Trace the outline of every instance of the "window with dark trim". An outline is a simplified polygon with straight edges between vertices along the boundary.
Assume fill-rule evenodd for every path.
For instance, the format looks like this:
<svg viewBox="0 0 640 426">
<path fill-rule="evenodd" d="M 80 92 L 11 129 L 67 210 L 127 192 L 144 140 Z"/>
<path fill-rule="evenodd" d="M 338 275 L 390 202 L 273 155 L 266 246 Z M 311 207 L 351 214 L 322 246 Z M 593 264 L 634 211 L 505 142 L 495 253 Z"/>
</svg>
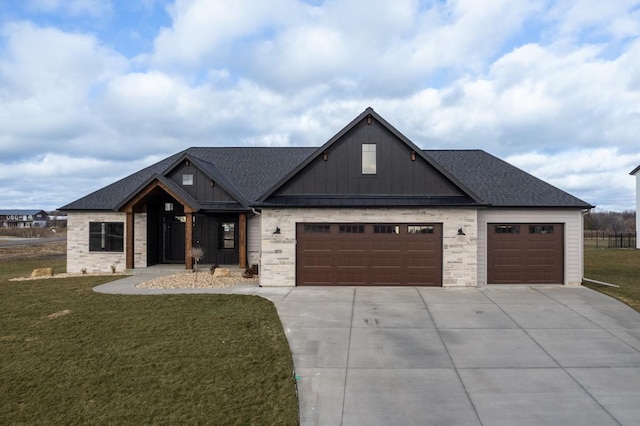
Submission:
<svg viewBox="0 0 640 426">
<path fill-rule="evenodd" d="M 396 225 L 374 225 L 374 233 L 379 234 L 399 234 L 400 232 L 400 226 Z"/>
<path fill-rule="evenodd" d="M 192 186 L 194 183 L 194 178 L 193 174 L 183 174 L 182 177 L 182 185 L 187 186 Z"/>
<path fill-rule="evenodd" d="M 339 225 L 339 233 L 364 233 L 364 225 Z"/>
<path fill-rule="evenodd" d="M 89 222 L 89 229 L 90 234 L 89 239 L 89 250 L 92 251 L 119 252 L 123 252 L 124 246 L 124 222 Z"/>
<path fill-rule="evenodd" d="M 434 232 L 434 228 L 433 226 L 421 225 L 409 225 L 407 229 L 409 235 L 410 234 L 433 234 Z"/>
<path fill-rule="evenodd" d="M 530 226 L 529 229 L 529 233 L 532 234 L 550 234 L 554 233 L 554 226 L 552 225 L 536 225 L 534 226 Z"/>
<path fill-rule="evenodd" d="M 221 235 L 219 247 L 221 249 L 235 249 L 235 222 L 225 222 L 220 224 L 220 237 Z"/>
<path fill-rule="evenodd" d="M 376 174 L 376 144 L 362 144 L 362 174 Z"/>
<path fill-rule="evenodd" d="M 516 234 L 520 233 L 520 226 L 518 225 L 496 225 L 495 228 L 495 233 L 512 234 Z"/>
</svg>

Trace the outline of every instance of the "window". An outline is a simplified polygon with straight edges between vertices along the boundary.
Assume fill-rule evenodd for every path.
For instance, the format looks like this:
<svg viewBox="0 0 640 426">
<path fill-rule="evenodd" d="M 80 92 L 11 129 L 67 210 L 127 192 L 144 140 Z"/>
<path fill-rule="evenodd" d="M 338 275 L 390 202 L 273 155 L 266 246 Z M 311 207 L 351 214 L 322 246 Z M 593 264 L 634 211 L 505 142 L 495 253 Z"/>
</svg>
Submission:
<svg viewBox="0 0 640 426">
<path fill-rule="evenodd" d="M 552 234 L 554 231 L 554 226 L 552 225 L 537 225 L 535 226 L 530 226 L 529 229 L 529 233 L 532 234 Z"/>
<path fill-rule="evenodd" d="M 374 225 L 374 233 L 379 234 L 399 234 L 400 232 L 400 226 L 394 225 Z"/>
<path fill-rule="evenodd" d="M 339 228 L 339 233 L 360 233 L 360 234 L 364 233 L 364 225 L 340 225 Z"/>
<path fill-rule="evenodd" d="M 172 203 L 168 202 L 170 203 L 165 203 L 164 208 L 165 211 L 168 212 L 172 211 L 174 210 L 174 206 L 173 203 Z"/>
<path fill-rule="evenodd" d="M 376 144 L 362 144 L 362 174 L 376 174 Z"/>
<path fill-rule="evenodd" d="M 408 228 L 408 234 L 433 234 L 434 232 L 434 227 L 432 226 L 423 226 L 425 225 L 419 226 L 409 225 Z"/>
<path fill-rule="evenodd" d="M 221 239 L 219 248 L 224 249 L 235 249 L 235 223 L 231 222 L 224 222 L 226 223 L 221 223 L 220 228 Z"/>
<path fill-rule="evenodd" d="M 188 186 L 192 186 L 193 184 L 193 174 L 183 174 L 182 177 L 182 185 Z"/>
<path fill-rule="evenodd" d="M 495 233 L 518 234 L 520 231 L 520 226 L 518 225 L 496 225 L 495 228 Z"/>
<path fill-rule="evenodd" d="M 330 231 L 330 225 L 326 224 L 305 224 L 304 227 L 304 232 L 307 233 L 329 233 Z"/>
<path fill-rule="evenodd" d="M 90 235 L 89 250 L 92 251 L 123 252 L 124 244 L 124 222 L 90 222 L 89 227 Z"/>
</svg>

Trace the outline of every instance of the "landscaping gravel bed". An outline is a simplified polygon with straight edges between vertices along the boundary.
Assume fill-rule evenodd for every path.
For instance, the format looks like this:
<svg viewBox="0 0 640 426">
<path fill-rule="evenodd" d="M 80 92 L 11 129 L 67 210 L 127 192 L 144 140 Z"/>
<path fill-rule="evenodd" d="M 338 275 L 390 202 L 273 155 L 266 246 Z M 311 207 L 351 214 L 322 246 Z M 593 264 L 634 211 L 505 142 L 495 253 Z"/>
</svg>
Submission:
<svg viewBox="0 0 640 426">
<path fill-rule="evenodd" d="M 244 278 L 241 272 L 232 272 L 230 276 L 226 277 L 218 277 L 206 271 L 196 273 L 192 272 L 178 273 L 153 279 L 142 283 L 137 286 L 138 288 L 151 289 L 168 289 L 191 288 L 224 288 L 242 284 L 247 285 L 258 285 L 259 280 L 257 277 L 251 278 Z"/>
</svg>

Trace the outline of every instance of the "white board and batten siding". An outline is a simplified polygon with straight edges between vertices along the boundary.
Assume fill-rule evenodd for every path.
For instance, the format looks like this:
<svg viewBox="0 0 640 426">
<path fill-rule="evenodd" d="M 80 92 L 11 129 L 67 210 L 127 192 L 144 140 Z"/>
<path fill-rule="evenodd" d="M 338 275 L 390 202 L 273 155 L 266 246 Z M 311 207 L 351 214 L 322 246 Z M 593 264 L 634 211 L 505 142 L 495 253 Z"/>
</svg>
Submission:
<svg viewBox="0 0 640 426">
<path fill-rule="evenodd" d="M 478 286 L 487 286 L 487 240 L 488 224 L 493 223 L 559 223 L 564 224 L 564 284 L 571 286 L 581 285 L 583 274 L 583 216 L 581 210 L 530 210 L 504 209 L 496 210 L 489 209 L 478 211 Z"/>
<path fill-rule="evenodd" d="M 262 241 L 261 232 L 261 224 L 262 220 L 260 215 L 249 216 L 247 220 L 247 260 L 249 266 L 256 264 L 259 264 Z"/>
</svg>

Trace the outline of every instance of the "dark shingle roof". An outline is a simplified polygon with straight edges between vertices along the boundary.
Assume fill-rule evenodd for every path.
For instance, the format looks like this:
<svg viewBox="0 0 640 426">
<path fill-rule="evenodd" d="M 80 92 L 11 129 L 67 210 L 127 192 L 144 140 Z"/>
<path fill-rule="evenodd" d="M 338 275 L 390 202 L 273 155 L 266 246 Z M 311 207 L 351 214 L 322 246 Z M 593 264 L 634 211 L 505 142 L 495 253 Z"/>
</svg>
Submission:
<svg viewBox="0 0 640 426">
<path fill-rule="evenodd" d="M 141 186 L 155 175 L 164 173 L 184 155 L 189 155 L 199 160 L 205 172 L 215 176 L 222 176 L 235 192 L 240 194 L 249 204 L 258 205 L 255 201 L 318 149 L 311 147 L 244 147 L 232 148 L 194 147 L 176 154 L 60 208 L 62 210 L 114 210 L 125 200 L 131 197 Z M 425 154 L 487 204 L 499 207 L 552 207 L 591 208 L 589 204 L 481 150 L 425 150 Z M 415 200 L 404 200 L 401 204 L 414 205 Z M 350 205 L 376 205 L 357 202 Z"/>
<path fill-rule="evenodd" d="M 557 188 L 482 150 L 425 150 L 424 152 L 455 176 L 476 194 L 486 203 L 498 207 L 552 207 L 589 208 L 593 206 Z"/>
</svg>

